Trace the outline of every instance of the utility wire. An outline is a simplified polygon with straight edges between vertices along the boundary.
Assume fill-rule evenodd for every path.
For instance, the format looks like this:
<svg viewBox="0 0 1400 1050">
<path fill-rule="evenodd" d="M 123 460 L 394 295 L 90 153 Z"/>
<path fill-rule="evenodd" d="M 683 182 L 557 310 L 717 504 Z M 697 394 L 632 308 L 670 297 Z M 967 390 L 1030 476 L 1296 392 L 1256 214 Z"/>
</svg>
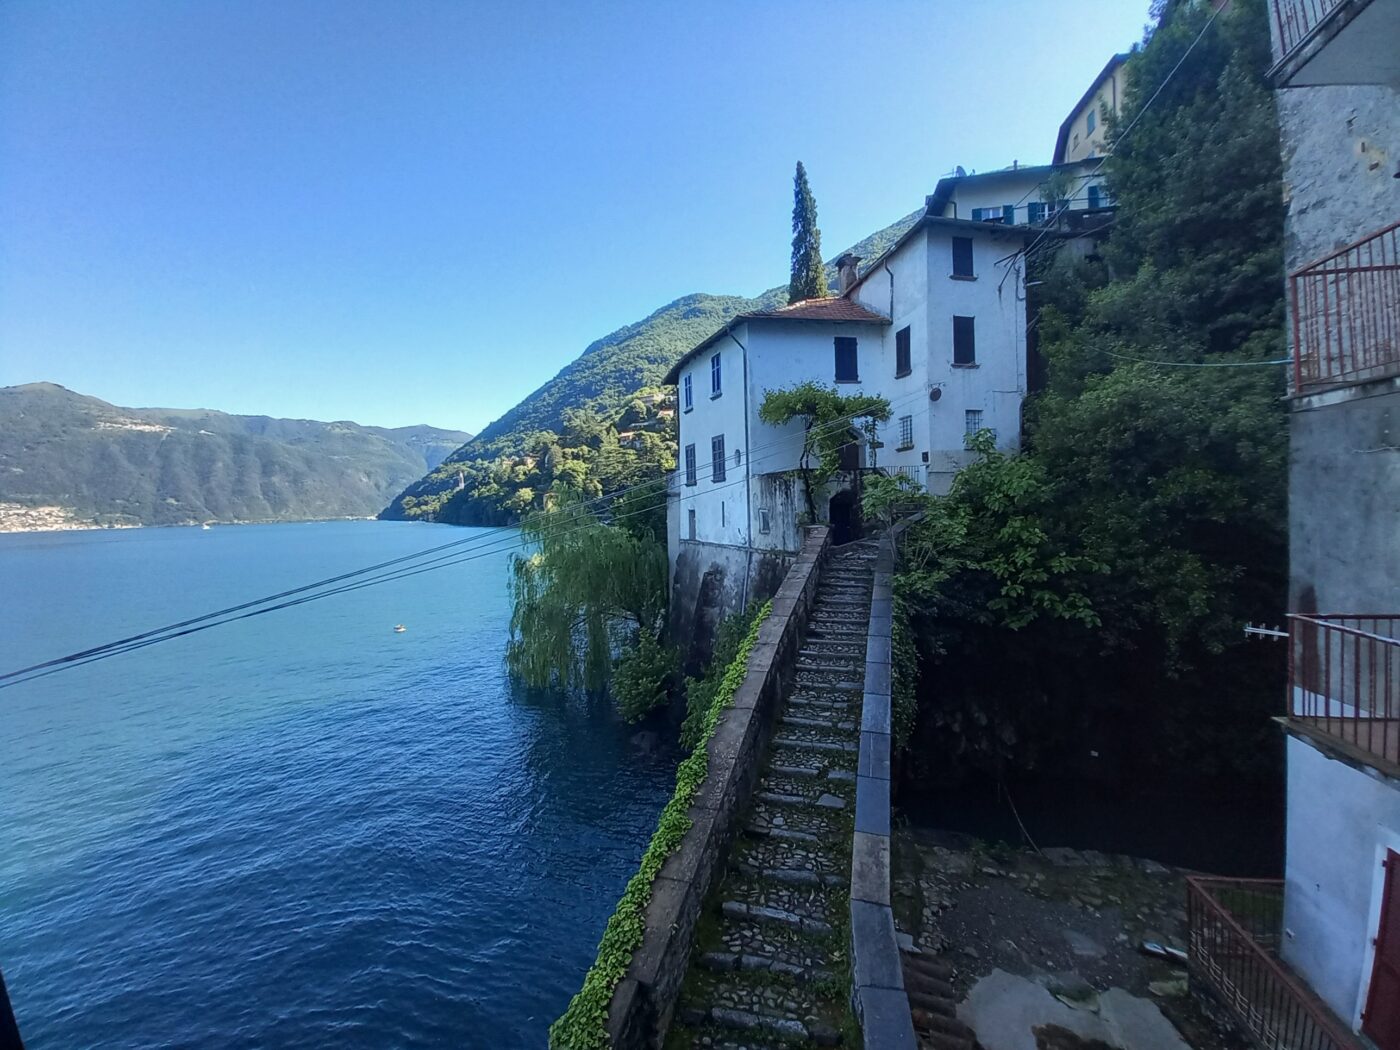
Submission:
<svg viewBox="0 0 1400 1050">
<path fill-rule="evenodd" d="M 215 627 L 339 594 L 530 546 L 533 540 L 517 535 L 489 538 L 501 532 L 515 533 L 519 526 L 504 526 L 491 529 L 487 535 L 479 534 L 233 606 L 0 675 L 0 689 L 88 663 Z M 580 510 L 604 501 L 615 502 L 620 496 L 667 482 L 665 477 L 643 482 L 570 506 L 570 510 Z M 663 490 L 658 501 L 614 516 L 613 521 L 653 512 L 669 502 L 669 494 Z M 869 413 L 855 412 L 812 428 L 819 435 L 845 426 Z M 415 566 L 348 583 L 347 581 L 430 556 L 438 556 Z M 757 446 L 761 451 L 791 441 L 791 435 Z M 921 390 L 891 402 L 890 406 L 927 395 Z M 708 489 L 731 487 L 745 480 L 741 476 Z M 587 527 L 587 522 L 565 527 L 567 532 Z M 505 540 L 505 546 L 482 550 Z M 538 518 L 550 512 L 538 512 L 533 517 Z M 752 463 L 754 449 L 748 451 Z"/>
</svg>

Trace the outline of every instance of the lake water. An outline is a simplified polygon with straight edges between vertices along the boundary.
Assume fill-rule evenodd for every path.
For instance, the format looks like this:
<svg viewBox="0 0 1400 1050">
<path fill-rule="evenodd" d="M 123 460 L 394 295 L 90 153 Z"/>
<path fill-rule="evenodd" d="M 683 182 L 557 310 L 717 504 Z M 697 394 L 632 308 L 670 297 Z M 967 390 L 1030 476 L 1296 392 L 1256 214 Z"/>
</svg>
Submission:
<svg viewBox="0 0 1400 1050">
<path fill-rule="evenodd" d="M 577 987 L 674 781 L 674 751 L 641 749 L 602 704 L 512 691 L 500 664 L 507 632 L 506 553 L 230 625 L 0 691 L 0 962 L 26 1043 L 31 1049 L 97 1047 L 537 1047 Z M 472 530 L 404 523 L 344 522 L 0 536 L 0 672 L 468 535 Z"/>
</svg>

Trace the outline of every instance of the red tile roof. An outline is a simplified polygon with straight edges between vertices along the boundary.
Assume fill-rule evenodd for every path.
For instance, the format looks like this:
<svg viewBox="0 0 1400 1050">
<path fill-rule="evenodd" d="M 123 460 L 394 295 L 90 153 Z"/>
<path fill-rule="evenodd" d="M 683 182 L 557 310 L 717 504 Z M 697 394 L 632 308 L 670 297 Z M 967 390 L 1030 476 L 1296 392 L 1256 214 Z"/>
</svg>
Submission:
<svg viewBox="0 0 1400 1050">
<path fill-rule="evenodd" d="M 876 323 L 881 324 L 889 323 L 889 318 L 867 309 L 854 301 L 843 296 L 803 300 L 786 306 L 740 315 L 745 319 L 756 319 L 765 318 Z"/>
<path fill-rule="evenodd" d="M 687 353 L 673 365 L 662 381 L 671 386 L 678 382 L 681 368 L 695 355 L 720 339 L 736 325 L 750 321 L 787 320 L 844 323 L 891 324 L 890 318 L 861 306 L 852 299 L 838 296 L 825 298 L 803 300 L 786 306 L 738 314 L 732 320 Z"/>
</svg>

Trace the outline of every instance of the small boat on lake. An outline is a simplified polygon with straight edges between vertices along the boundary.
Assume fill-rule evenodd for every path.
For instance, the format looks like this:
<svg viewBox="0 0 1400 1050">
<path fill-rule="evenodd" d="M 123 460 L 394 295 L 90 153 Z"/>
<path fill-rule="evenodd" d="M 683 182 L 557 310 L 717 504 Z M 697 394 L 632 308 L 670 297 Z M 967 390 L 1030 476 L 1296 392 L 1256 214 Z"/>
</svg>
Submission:
<svg viewBox="0 0 1400 1050">
<path fill-rule="evenodd" d="M 402 624 L 397 624 L 393 629 L 394 633 L 402 633 L 406 632 L 406 627 Z"/>
</svg>

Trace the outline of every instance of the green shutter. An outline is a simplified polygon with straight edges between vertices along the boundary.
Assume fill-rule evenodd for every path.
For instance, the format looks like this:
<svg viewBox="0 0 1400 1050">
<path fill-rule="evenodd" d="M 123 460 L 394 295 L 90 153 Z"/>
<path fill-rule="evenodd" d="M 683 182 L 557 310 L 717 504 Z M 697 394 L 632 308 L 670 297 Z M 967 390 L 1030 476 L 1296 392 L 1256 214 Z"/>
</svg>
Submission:
<svg viewBox="0 0 1400 1050">
<path fill-rule="evenodd" d="M 1007 225 L 1013 225 L 1015 221 L 1015 204 L 1008 204 L 1003 206 L 1002 211 L 1003 222 Z"/>
</svg>

